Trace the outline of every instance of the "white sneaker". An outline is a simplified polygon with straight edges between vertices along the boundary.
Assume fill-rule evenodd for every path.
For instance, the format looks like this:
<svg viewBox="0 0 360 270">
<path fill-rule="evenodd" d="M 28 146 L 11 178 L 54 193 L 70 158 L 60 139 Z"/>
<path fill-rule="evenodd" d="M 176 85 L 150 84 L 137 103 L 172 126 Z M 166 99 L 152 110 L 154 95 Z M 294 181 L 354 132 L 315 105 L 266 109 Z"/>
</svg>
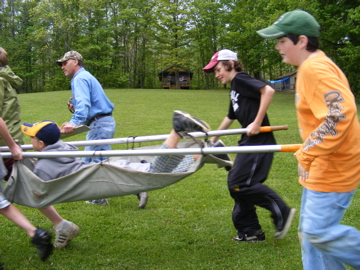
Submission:
<svg viewBox="0 0 360 270">
<path fill-rule="evenodd" d="M 66 220 L 64 220 L 54 229 L 56 232 L 56 238 L 54 243 L 54 247 L 57 248 L 62 248 L 66 246 L 78 233 L 80 229 L 78 226 L 73 223 Z"/>
</svg>

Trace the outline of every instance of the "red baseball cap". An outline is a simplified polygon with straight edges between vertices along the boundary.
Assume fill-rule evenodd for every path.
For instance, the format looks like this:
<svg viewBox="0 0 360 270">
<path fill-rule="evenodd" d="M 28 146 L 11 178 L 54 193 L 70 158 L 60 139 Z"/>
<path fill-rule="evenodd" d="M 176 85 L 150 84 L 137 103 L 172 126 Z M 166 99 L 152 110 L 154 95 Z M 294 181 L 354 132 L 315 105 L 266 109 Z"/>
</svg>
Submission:
<svg viewBox="0 0 360 270">
<path fill-rule="evenodd" d="M 224 49 L 215 53 L 212 57 L 209 63 L 203 68 L 204 72 L 209 73 L 213 72 L 213 68 L 222 60 L 229 60 L 238 61 L 237 55 L 238 54 L 228 49 Z"/>
</svg>

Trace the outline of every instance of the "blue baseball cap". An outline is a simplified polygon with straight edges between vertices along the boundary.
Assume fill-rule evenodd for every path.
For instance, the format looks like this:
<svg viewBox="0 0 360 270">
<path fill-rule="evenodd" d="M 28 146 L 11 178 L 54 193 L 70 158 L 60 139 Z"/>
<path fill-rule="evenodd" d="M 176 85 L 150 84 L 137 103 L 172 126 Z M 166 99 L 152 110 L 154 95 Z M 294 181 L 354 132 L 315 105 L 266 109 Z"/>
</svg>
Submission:
<svg viewBox="0 0 360 270">
<path fill-rule="evenodd" d="M 46 145 L 50 145 L 56 143 L 60 138 L 60 130 L 58 126 L 55 122 L 47 120 L 45 120 L 34 124 L 24 123 L 23 123 L 21 127 L 21 131 L 26 135 L 33 137 L 37 137 L 39 140 L 43 141 Z"/>
</svg>

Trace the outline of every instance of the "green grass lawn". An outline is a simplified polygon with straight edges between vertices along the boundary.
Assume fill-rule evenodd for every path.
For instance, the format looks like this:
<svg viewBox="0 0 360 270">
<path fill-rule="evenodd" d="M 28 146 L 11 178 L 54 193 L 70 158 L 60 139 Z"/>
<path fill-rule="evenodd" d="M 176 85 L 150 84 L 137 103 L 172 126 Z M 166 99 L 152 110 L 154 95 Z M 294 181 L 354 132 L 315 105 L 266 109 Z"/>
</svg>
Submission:
<svg viewBox="0 0 360 270">
<path fill-rule="evenodd" d="M 211 164 L 206 164 L 200 171 L 172 186 L 150 192 L 148 206 L 144 209 L 139 209 L 137 198 L 133 196 L 109 198 L 110 206 L 88 205 L 81 201 L 56 205 L 56 209 L 63 217 L 79 225 L 81 229 L 80 234 L 64 249 L 56 249 L 47 262 L 41 262 L 25 234 L 22 230 L 4 218 L 0 218 L 1 225 L 0 240 L 0 259 L 6 269 L 175 269 L 260 269 L 273 270 L 284 269 L 291 270 L 302 269 L 300 247 L 297 237 L 298 212 L 288 235 L 283 240 L 275 240 L 273 236 L 275 232 L 268 211 L 258 208 L 260 221 L 267 238 L 265 242 L 256 244 L 246 243 L 237 243 L 231 240 L 236 233 L 231 220 L 233 202 L 228 193 L 227 186 L 227 172 Z M 116 137 L 138 136 L 160 134 L 167 134 L 172 126 L 172 112 L 176 109 L 185 111 L 208 122 L 215 130 L 228 111 L 228 91 L 158 90 L 136 89 L 112 89 L 105 92 L 115 104 L 114 116 L 117 123 Z M 31 123 L 43 120 L 54 120 L 59 124 L 70 120 L 71 115 L 65 105 L 72 92 L 68 91 L 18 95 L 22 108 L 22 121 Z M 266 183 L 277 191 L 290 206 L 299 208 L 301 196 L 301 188 L 297 181 L 297 163 L 292 153 L 275 153 L 275 157 L 269 177 Z M 294 103 L 294 93 L 277 93 L 268 112 L 272 125 L 289 125 L 289 130 L 275 132 L 278 144 L 301 143 L 298 134 Z M 52 230 L 51 223 L 36 209 L 19 206 L 34 225 Z M 360 196 L 358 193 L 344 219 L 345 224 L 358 227 Z M 222 138 L 226 145 L 236 145 L 239 136 L 233 135 Z M 66 140 L 85 140 L 85 134 L 80 134 Z M 116 145 L 112 149 L 125 149 L 132 146 Z M 237 123 L 230 128 L 239 128 Z"/>
</svg>

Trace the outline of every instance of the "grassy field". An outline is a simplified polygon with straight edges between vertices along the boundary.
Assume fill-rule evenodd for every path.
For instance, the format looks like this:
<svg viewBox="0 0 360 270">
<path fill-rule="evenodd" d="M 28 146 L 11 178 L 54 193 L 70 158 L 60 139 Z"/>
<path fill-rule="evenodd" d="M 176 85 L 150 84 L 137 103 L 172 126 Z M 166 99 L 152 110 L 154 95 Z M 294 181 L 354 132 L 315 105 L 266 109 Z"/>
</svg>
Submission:
<svg viewBox="0 0 360 270">
<path fill-rule="evenodd" d="M 228 193 L 226 180 L 227 172 L 223 169 L 219 169 L 214 165 L 208 164 L 195 174 L 167 188 L 150 192 L 148 206 L 144 209 L 139 209 L 137 198 L 133 196 L 109 198 L 110 206 L 88 205 L 81 201 L 56 205 L 56 209 L 64 218 L 72 221 L 81 227 L 80 234 L 64 249 L 56 249 L 47 262 L 41 262 L 23 231 L 4 218 L 0 218 L 1 225 L 0 238 L 0 259 L 6 269 L 174 269 L 260 269 L 273 270 L 284 269 L 291 270 L 302 269 L 300 248 L 297 237 L 298 212 L 288 234 L 283 240 L 275 240 L 273 236 L 275 231 L 268 213 L 265 209 L 258 209 L 259 218 L 267 237 L 265 242 L 256 244 L 246 243 L 237 243 L 231 240 L 236 233 L 231 220 L 231 214 L 233 203 Z M 204 119 L 215 130 L 227 112 L 228 102 L 228 90 L 211 91 L 124 89 L 110 89 L 105 92 L 115 104 L 114 116 L 117 123 L 116 137 L 138 136 L 168 133 L 172 126 L 172 112 L 176 109 L 186 111 L 199 118 Z M 72 95 L 70 91 L 18 95 L 23 109 L 22 121 L 31 123 L 47 119 L 62 123 L 69 120 L 71 116 L 66 107 L 66 101 Z M 300 204 L 301 188 L 297 181 L 297 163 L 292 153 L 276 153 L 267 184 L 278 192 L 289 205 L 298 209 Z M 294 93 L 277 93 L 269 110 L 269 115 L 272 125 L 289 125 L 289 130 L 275 132 L 278 144 L 300 143 L 297 127 L 294 105 Z M 38 210 L 19 206 L 34 225 L 52 230 L 51 224 Z M 344 223 L 358 227 L 360 197 L 358 193 L 344 219 Z M 239 136 L 227 136 L 222 138 L 226 145 L 236 145 Z M 70 140 L 85 140 L 85 135 L 81 133 Z M 125 149 L 131 146 L 117 145 L 112 149 Z M 237 124 L 231 128 L 238 128 Z"/>
</svg>

